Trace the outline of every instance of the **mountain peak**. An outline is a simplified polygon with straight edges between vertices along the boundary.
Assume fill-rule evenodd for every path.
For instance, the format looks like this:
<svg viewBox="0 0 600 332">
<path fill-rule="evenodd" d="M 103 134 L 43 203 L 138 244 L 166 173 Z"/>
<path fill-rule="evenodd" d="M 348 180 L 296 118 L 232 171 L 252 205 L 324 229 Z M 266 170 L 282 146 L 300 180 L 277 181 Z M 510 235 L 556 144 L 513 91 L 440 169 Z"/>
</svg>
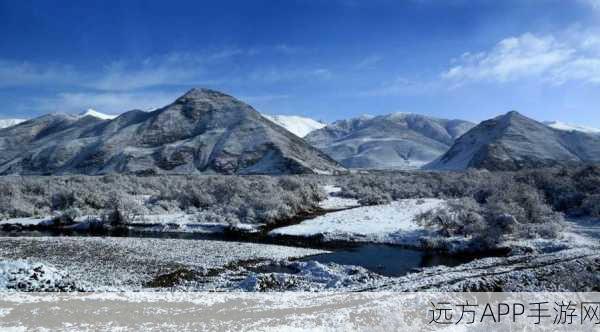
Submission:
<svg viewBox="0 0 600 332">
<path fill-rule="evenodd" d="M 517 111 L 513 110 L 512 110 L 501 116 L 501 117 L 510 118 L 514 118 L 516 117 L 521 118 L 526 117 Z"/>
<path fill-rule="evenodd" d="M 219 91 L 214 90 L 205 88 L 193 88 L 188 91 L 183 95 L 176 100 L 191 100 L 206 99 L 223 98 L 223 97 L 230 98 L 234 98 L 230 96 Z"/>
<path fill-rule="evenodd" d="M 567 135 L 533 119 L 527 117 L 515 111 L 511 112 L 483 122 L 460 137 L 450 149 L 441 157 L 426 166 L 426 168 L 441 170 L 463 170 L 469 168 L 481 168 L 506 171 L 568 164 L 578 162 L 598 162 L 600 158 L 600 139 L 596 136 L 583 134 Z"/>
<path fill-rule="evenodd" d="M 113 119 L 117 116 L 115 115 L 111 115 L 102 113 L 90 108 L 85 111 L 80 113 L 79 116 L 80 117 L 90 116 L 104 120 Z"/>
<path fill-rule="evenodd" d="M 518 112 L 513 110 L 513 111 L 508 112 L 493 119 L 493 121 L 507 125 L 512 125 L 518 123 L 532 122 L 536 122 L 536 121 L 525 116 Z"/>
<path fill-rule="evenodd" d="M 0 131 L 0 140 L 3 150 L 0 154 L 0 174 L 96 174 L 119 173 L 146 174 L 281 174 L 333 173 L 345 170 L 331 158 L 283 128 L 264 118 L 250 106 L 231 96 L 210 89 L 192 89 L 173 103 L 153 112 L 132 111 L 122 114 L 119 121 L 101 122 L 87 115 L 84 119 L 74 115 L 69 118 L 51 118 L 18 128 L 14 132 Z"/>
</svg>

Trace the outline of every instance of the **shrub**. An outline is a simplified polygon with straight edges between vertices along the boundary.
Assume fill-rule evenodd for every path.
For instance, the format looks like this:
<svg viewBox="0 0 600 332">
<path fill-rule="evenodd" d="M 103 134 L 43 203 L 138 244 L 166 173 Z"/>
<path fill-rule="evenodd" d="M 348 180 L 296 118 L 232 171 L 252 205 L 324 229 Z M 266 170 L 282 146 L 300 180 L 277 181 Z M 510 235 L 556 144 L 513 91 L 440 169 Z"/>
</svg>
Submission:
<svg viewBox="0 0 600 332">
<path fill-rule="evenodd" d="M 581 206 L 584 213 L 585 214 L 596 218 L 600 218 L 600 194 L 594 194 L 588 196 L 582 200 L 582 202 Z"/>
<path fill-rule="evenodd" d="M 0 218 L 29 217 L 39 214 L 48 215 L 56 211 L 65 214 L 66 210 L 77 209 L 81 215 L 99 215 L 115 223 L 126 223 L 139 214 L 178 213 L 184 212 L 198 214 L 198 218 L 218 219 L 225 222 L 270 223 L 293 217 L 301 213 L 311 212 L 319 208 L 319 202 L 326 196 L 320 186 L 320 177 L 302 176 L 284 176 L 280 177 L 258 176 L 155 176 L 141 177 L 122 175 L 108 175 L 96 177 L 85 176 L 17 177 L 0 177 Z"/>
</svg>

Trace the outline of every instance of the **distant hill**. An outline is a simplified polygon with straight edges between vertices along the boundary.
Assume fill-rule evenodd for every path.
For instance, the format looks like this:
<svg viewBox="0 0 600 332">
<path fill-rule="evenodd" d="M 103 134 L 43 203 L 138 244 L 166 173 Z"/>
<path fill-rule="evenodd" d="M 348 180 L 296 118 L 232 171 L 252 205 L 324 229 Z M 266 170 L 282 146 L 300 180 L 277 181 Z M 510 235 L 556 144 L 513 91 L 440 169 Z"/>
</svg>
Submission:
<svg viewBox="0 0 600 332">
<path fill-rule="evenodd" d="M 288 130 L 289 131 L 299 137 L 305 137 L 309 133 L 315 130 L 320 129 L 326 126 L 326 124 L 320 122 L 310 118 L 298 116 L 290 115 L 271 115 L 263 114 L 263 116 Z"/>
<path fill-rule="evenodd" d="M 439 119 L 411 113 L 394 113 L 375 117 L 364 116 L 356 118 L 338 121 L 321 129 L 309 133 L 305 138 L 310 143 L 322 150 L 346 167 L 355 168 L 399 168 L 403 169 L 418 168 L 440 156 L 449 149 L 456 139 L 475 125 L 467 121 Z"/>
<path fill-rule="evenodd" d="M 584 126 L 565 123 L 558 121 L 545 121 L 544 124 L 555 129 L 566 131 L 578 131 L 591 134 L 600 134 L 600 129 Z"/>
<path fill-rule="evenodd" d="M 0 129 L 10 127 L 26 121 L 25 119 L 0 119 Z"/>
<path fill-rule="evenodd" d="M 102 113 L 97 111 L 93 109 L 89 109 L 79 114 L 80 117 L 90 116 L 105 120 L 109 120 L 118 117 L 118 115 L 111 115 Z"/>
<path fill-rule="evenodd" d="M 441 157 L 425 167 L 429 169 L 446 170 L 463 170 L 469 168 L 483 168 L 491 170 L 510 170 L 586 162 L 600 162 L 600 136 L 577 131 L 558 130 L 524 116 L 514 111 L 501 116 L 483 122 L 475 127 L 459 138 L 451 148 Z"/>
<path fill-rule="evenodd" d="M 274 174 L 329 173 L 344 171 L 342 167 L 324 153 L 314 148 L 298 137 L 263 117 L 250 106 L 235 98 L 217 91 L 205 89 L 192 89 L 168 106 L 149 112 L 135 110 L 124 113 L 115 118 L 92 114 L 88 116 L 61 114 L 49 114 L 0 130 L 0 174 L 95 174 L 118 173 L 158 174 Z"/>
</svg>

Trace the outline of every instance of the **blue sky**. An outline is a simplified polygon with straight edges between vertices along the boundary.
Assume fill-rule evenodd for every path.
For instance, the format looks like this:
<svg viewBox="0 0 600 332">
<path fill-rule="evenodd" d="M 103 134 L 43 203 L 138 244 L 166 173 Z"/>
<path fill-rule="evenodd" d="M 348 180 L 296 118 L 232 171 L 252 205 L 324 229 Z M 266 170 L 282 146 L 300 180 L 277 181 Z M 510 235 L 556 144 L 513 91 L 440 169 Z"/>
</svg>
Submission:
<svg viewBox="0 0 600 332">
<path fill-rule="evenodd" d="M 192 87 L 208 87 L 224 91 L 248 102 L 260 111 L 273 114 L 299 114 L 327 121 L 367 114 L 381 114 L 399 111 L 478 121 L 515 109 L 538 120 L 555 120 L 600 127 L 600 0 L 529 0 L 477 1 L 393 0 L 179 1 L 0 1 L 0 117 L 31 117 L 49 112 L 77 112 L 89 108 L 108 113 L 117 113 L 136 108 L 144 109 L 163 106 Z"/>
</svg>

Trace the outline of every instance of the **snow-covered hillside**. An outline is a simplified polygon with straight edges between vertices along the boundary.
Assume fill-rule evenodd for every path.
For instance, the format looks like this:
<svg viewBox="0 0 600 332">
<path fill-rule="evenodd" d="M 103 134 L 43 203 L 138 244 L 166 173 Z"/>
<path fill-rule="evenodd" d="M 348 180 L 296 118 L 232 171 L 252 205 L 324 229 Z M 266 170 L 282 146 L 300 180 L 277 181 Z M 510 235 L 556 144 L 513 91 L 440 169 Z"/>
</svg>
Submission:
<svg viewBox="0 0 600 332">
<path fill-rule="evenodd" d="M 333 159 L 295 135 L 265 118 L 250 106 L 233 97 L 217 91 L 206 89 L 192 89 L 172 103 L 155 112 L 146 112 L 139 110 L 128 111 L 115 118 L 92 110 L 85 112 L 86 116 L 56 113 L 35 118 L 21 125 L 0 131 L 0 174 L 104 174 L 116 172 L 121 173 L 164 173 L 183 174 L 206 173 L 241 174 L 265 174 L 332 173 L 344 170 Z"/>
<path fill-rule="evenodd" d="M 90 108 L 83 112 L 79 114 L 80 117 L 91 116 L 104 120 L 110 120 L 115 118 L 119 115 L 111 115 L 102 113 Z"/>
<path fill-rule="evenodd" d="M 283 127 L 294 134 L 299 137 L 305 137 L 309 133 L 315 130 L 320 129 L 327 125 L 323 123 L 310 118 L 298 116 L 288 115 L 273 115 L 261 114 L 266 118 L 275 123 Z"/>
<path fill-rule="evenodd" d="M 115 115 L 102 113 L 90 108 L 85 111 L 81 112 L 78 116 L 82 118 L 86 116 L 92 116 L 99 119 L 106 120 L 111 120 L 119 116 Z M 18 119 L 10 118 L 8 119 L 0 119 L 0 129 L 5 128 L 11 127 L 24 122 L 28 119 Z"/>
<path fill-rule="evenodd" d="M 346 167 L 353 168 L 398 168 L 407 169 L 418 168 L 435 159 L 447 151 L 457 138 L 475 125 L 467 121 L 439 119 L 418 114 L 404 113 L 393 113 L 374 117 L 365 116 L 337 121 L 321 129 L 316 130 L 308 134 L 304 139 L 326 153 Z"/>
<path fill-rule="evenodd" d="M 565 131 L 578 131 L 591 134 L 600 134 L 600 129 L 580 125 L 576 125 L 562 122 L 558 121 L 546 121 L 543 123 L 552 128 Z"/>
<path fill-rule="evenodd" d="M 10 127 L 26 121 L 25 119 L 0 119 L 0 129 Z"/>
<path fill-rule="evenodd" d="M 469 168 L 484 168 L 490 170 L 515 170 L 525 168 L 534 168 L 585 162 L 592 162 L 596 163 L 600 161 L 600 136 L 577 131 L 558 130 L 547 125 L 526 117 L 515 111 L 511 112 L 483 122 L 460 137 L 452 147 L 444 155 L 424 167 L 428 169 L 445 170 L 463 170 Z"/>
</svg>

